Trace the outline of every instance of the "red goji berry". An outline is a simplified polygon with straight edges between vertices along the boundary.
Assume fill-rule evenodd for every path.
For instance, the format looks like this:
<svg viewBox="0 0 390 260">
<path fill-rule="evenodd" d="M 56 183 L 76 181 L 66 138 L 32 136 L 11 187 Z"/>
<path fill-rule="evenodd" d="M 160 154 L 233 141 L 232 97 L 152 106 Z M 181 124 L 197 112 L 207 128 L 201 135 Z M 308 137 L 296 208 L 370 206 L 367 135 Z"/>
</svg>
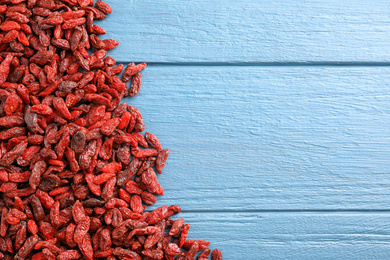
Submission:
<svg viewBox="0 0 390 260">
<path fill-rule="evenodd" d="M 218 249 L 214 249 L 212 252 L 212 254 L 211 259 L 214 260 L 222 260 L 222 254 L 220 250 Z"/>
<path fill-rule="evenodd" d="M 108 51 L 118 46 L 119 42 L 113 39 L 100 40 L 98 36 L 107 32 L 93 22 L 113 12 L 111 7 L 102 1 L 84 0 L 7 0 L 0 7 L 2 18 L 0 40 L 0 94 L 3 104 L 0 115 L 0 190 L 3 194 L 0 228 L 0 252 L 0 258 L 25 259 L 53 259 L 66 260 L 83 258 L 89 260 L 97 258 L 116 259 L 175 259 L 193 259 L 197 251 L 204 250 L 197 259 L 205 259 L 210 255 L 209 242 L 202 240 L 186 240 L 189 224 L 184 224 L 184 219 L 173 220 L 169 217 L 180 212 L 181 208 L 176 205 L 160 207 L 151 212 L 145 212 L 146 206 L 155 204 L 157 199 L 154 194 L 163 195 L 164 191 L 158 182 L 154 168 L 161 174 L 169 153 L 168 149 L 163 149 L 156 136 L 148 132 L 141 134 L 145 129 L 145 123 L 138 109 L 125 103 L 120 104 L 122 97 L 138 95 L 141 85 L 141 71 L 146 67 L 146 63 L 137 64 L 129 63 L 124 70 L 123 64 L 117 64 L 115 59 L 106 55 Z M 123 71 L 122 80 L 116 75 Z M 188 249 L 187 253 L 181 253 L 181 248 Z M 131 81 L 130 88 L 125 82 Z M 164 234 L 167 228 L 170 234 Z"/>
</svg>

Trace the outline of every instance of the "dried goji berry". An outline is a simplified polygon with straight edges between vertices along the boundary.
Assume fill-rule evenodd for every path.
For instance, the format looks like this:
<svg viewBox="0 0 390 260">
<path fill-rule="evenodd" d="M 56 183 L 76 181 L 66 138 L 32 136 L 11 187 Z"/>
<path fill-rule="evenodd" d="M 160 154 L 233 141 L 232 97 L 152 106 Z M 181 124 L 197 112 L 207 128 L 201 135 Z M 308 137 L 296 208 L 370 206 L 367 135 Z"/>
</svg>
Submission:
<svg viewBox="0 0 390 260">
<path fill-rule="evenodd" d="M 130 93 L 128 94 L 132 97 L 136 96 L 139 92 L 141 87 L 141 74 L 139 73 L 137 73 L 133 76 L 130 88 Z"/>
<path fill-rule="evenodd" d="M 82 242 L 86 234 L 87 234 L 90 227 L 90 218 L 86 216 L 76 227 L 74 234 L 74 241 L 79 244 L 80 243 Z"/>
<path fill-rule="evenodd" d="M 108 4 L 100 0 L 99 0 L 95 3 L 95 7 L 104 13 L 109 14 L 113 13 L 111 8 Z"/>
<path fill-rule="evenodd" d="M 211 249 L 207 248 L 204 250 L 198 255 L 197 260 L 206 260 L 208 259 L 211 252 Z"/>
<path fill-rule="evenodd" d="M 0 29 L 4 31 L 8 31 L 15 30 L 19 31 L 21 29 L 20 24 L 14 21 L 7 21 L 3 22 L 0 26 Z"/>
<path fill-rule="evenodd" d="M 184 244 L 183 243 L 183 248 L 187 249 L 187 250 L 191 247 L 194 242 L 197 242 L 198 246 L 198 250 L 200 251 L 206 249 L 210 244 L 210 242 L 209 241 L 201 240 L 186 240 Z"/>
<path fill-rule="evenodd" d="M 102 258 L 109 259 L 175 259 L 193 259 L 197 251 L 204 250 L 197 259 L 206 259 L 210 253 L 209 242 L 202 240 L 186 240 L 189 224 L 184 224 L 184 219 L 173 220 L 169 217 L 180 212 L 181 208 L 176 205 L 160 207 L 151 212 L 145 212 L 146 206 L 155 204 L 157 199 L 154 194 L 163 195 L 164 191 L 158 182 L 153 167 L 161 174 L 169 153 L 168 149 L 163 149 L 156 136 L 148 132 L 141 134 L 145 129 L 145 124 L 140 112 L 136 107 L 121 102 L 122 97 L 138 95 L 141 85 L 141 71 L 146 67 L 146 63 L 124 65 L 107 55 L 107 51 L 117 47 L 119 42 L 113 39 L 100 40 L 98 35 L 107 33 L 104 29 L 93 23 L 112 13 L 111 7 L 102 1 L 84 0 L 5 0 L 0 7 L 2 18 L 0 25 L 0 101 L 0 167 L 0 189 L 2 193 L 0 229 L 0 258 L 25 259 L 57 259 L 61 260 Z M 124 70 L 122 79 L 116 76 Z M 130 88 L 125 82 L 131 81 Z M 182 248 L 189 251 L 181 253 Z M 169 234 L 164 234 L 169 227 Z"/>
<path fill-rule="evenodd" d="M 122 80 L 125 82 L 129 81 L 131 77 L 137 73 L 138 73 L 146 67 L 146 63 L 142 63 L 137 65 L 130 63 L 125 69 L 125 70 L 122 76 Z"/>
<path fill-rule="evenodd" d="M 157 172 L 161 174 L 163 169 L 165 165 L 165 163 L 169 155 L 169 150 L 167 149 L 163 149 L 159 154 L 156 161 L 156 168 Z"/>
<path fill-rule="evenodd" d="M 190 224 L 184 224 L 182 231 L 181 231 L 179 243 L 179 247 L 182 247 L 186 240 L 188 233 L 189 227 L 190 229 Z"/>
<path fill-rule="evenodd" d="M 34 235 L 38 233 L 38 227 L 35 221 L 31 219 L 29 219 L 27 223 L 27 229 L 30 233 Z"/>
<path fill-rule="evenodd" d="M 38 241 L 38 237 L 37 235 L 33 235 L 28 238 L 27 239 L 24 243 L 22 247 L 19 249 L 17 253 L 14 257 L 15 260 L 22 260 L 26 258 L 33 250 L 36 243 L 37 245 Z"/>
<path fill-rule="evenodd" d="M 212 254 L 211 259 L 214 260 L 222 260 L 222 254 L 220 250 L 218 249 L 214 249 L 212 252 Z"/>
<path fill-rule="evenodd" d="M 174 236 L 178 233 L 183 226 L 184 224 L 184 220 L 185 219 L 181 218 L 177 220 L 176 220 L 171 227 L 170 232 L 169 230 L 169 235 Z"/>
</svg>

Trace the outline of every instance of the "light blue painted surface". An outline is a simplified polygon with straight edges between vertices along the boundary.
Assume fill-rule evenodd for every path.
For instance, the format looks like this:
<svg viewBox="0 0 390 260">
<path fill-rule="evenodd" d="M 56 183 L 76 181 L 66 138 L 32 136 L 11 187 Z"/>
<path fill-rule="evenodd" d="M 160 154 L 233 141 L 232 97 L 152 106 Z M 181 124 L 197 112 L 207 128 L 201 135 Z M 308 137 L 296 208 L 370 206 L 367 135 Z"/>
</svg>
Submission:
<svg viewBox="0 0 390 260">
<path fill-rule="evenodd" d="M 142 91 L 136 98 L 123 100 L 139 108 L 145 120 L 146 130 L 156 134 L 165 148 L 169 148 L 171 152 L 163 174 L 157 177 L 165 190 L 165 197 L 160 197 L 156 206 L 178 204 L 184 209 L 178 217 L 184 217 L 191 225 L 189 239 L 210 239 L 212 248 L 221 248 L 225 259 L 388 259 L 390 244 L 389 214 L 390 206 L 390 67 L 372 66 L 389 62 L 390 4 L 386 1 L 294 1 L 286 0 L 269 3 L 251 0 L 239 1 L 184 1 L 174 0 L 152 1 L 109 1 L 115 12 L 99 24 L 110 32 L 105 37 L 120 40 L 120 46 L 109 53 L 120 62 L 141 61 L 166 64 L 162 66 L 151 65 L 144 70 Z M 253 65 L 279 64 L 281 62 L 317 64 L 334 64 L 338 62 L 365 65 L 344 67 L 332 66 L 226 66 L 222 65 L 249 63 Z"/>
<path fill-rule="evenodd" d="M 338 259 L 389 259 L 390 233 L 389 221 L 390 215 L 381 213 L 330 213 L 326 214 L 322 213 L 240 213 L 228 214 L 224 213 L 204 214 L 191 213 L 178 215 L 192 224 L 189 234 L 189 239 L 206 238 L 212 242 L 210 248 L 220 247 L 224 254 L 224 259 L 249 259 L 253 260 L 286 259 L 327 259 L 331 260 Z"/>
<path fill-rule="evenodd" d="M 388 0 L 314 0 L 285 0 L 271 1 L 249 0 L 199 0 L 195 1 L 181 0 L 108 0 L 114 7 L 115 13 L 99 24 L 110 29 L 110 36 L 120 41 L 120 46 L 112 52 L 120 61 L 175 62 L 300 62 L 337 61 L 348 62 L 361 61 L 390 62 L 389 32 L 390 22 L 390 6 Z"/>
<path fill-rule="evenodd" d="M 363 209 L 368 210 L 389 209 L 390 195 L 390 96 L 390 68 L 385 67 L 198 67 L 150 66 L 144 71 L 142 89 L 137 97 L 123 100 L 139 108 L 144 117 L 147 130 L 158 135 L 164 147 L 170 148 L 170 156 L 164 173 L 158 178 L 167 193 L 157 204 L 177 203 L 189 211 L 207 211 L 300 210 L 346 210 Z"/>
</svg>

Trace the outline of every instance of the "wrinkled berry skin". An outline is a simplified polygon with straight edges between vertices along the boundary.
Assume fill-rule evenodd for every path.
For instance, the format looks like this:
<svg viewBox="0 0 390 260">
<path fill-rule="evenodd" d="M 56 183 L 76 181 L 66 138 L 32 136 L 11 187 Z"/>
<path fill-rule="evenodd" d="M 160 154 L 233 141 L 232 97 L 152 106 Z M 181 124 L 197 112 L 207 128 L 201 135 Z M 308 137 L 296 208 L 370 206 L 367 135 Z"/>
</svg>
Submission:
<svg viewBox="0 0 390 260">
<path fill-rule="evenodd" d="M 182 210 L 178 205 L 162 206 L 152 211 L 146 210 L 147 206 L 156 204 L 158 195 L 164 195 L 164 190 L 159 183 L 157 175 L 162 173 L 169 154 L 155 134 L 145 132 L 145 123 L 139 110 L 135 107 L 121 102 L 124 97 L 134 97 L 140 93 L 142 81 L 141 72 L 147 67 L 146 63 L 124 65 L 107 55 L 108 51 L 117 47 L 120 43 L 113 39 L 100 39 L 99 35 L 106 34 L 105 28 L 98 26 L 94 21 L 104 19 L 114 11 L 108 4 L 100 0 L 2 0 L 0 4 L 0 217 L 0 259 L 31 260 L 47 259 L 51 260 L 96 259 L 176 259 L 193 259 L 200 250 L 199 260 L 207 259 L 210 255 L 209 242 L 202 240 L 187 240 L 190 225 L 182 219 L 172 220 L 173 216 Z M 213 250 L 212 259 L 222 259 L 221 251 Z"/>
</svg>

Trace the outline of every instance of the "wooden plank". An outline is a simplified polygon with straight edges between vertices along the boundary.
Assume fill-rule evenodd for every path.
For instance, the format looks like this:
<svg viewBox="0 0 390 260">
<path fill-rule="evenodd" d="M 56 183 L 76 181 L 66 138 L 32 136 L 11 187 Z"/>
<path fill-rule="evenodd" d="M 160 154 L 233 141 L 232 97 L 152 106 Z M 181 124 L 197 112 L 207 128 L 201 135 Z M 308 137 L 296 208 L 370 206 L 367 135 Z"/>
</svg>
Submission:
<svg viewBox="0 0 390 260">
<path fill-rule="evenodd" d="M 390 24 L 388 17 L 390 10 L 389 2 L 384 0 L 362 1 L 348 0 L 344 1 L 334 0 L 299 1 L 293 0 L 271 1 L 263 2 L 256 0 L 237 1 L 233 0 L 210 1 L 206 0 L 191 1 L 153 0 L 107 0 L 113 7 L 115 13 L 99 24 L 109 32 L 105 37 L 118 39 L 121 45 L 111 53 L 121 61 L 176 62 L 229 62 L 233 63 L 260 62 L 368 62 L 390 62 L 389 28 Z"/>
<path fill-rule="evenodd" d="M 191 226 L 188 239 L 205 239 L 211 241 L 210 248 L 219 248 L 222 252 L 225 259 L 248 259 L 253 260 L 266 259 L 388 259 L 388 254 L 390 227 L 389 228 L 390 215 L 380 213 L 374 214 L 342 214 L 338 213 L 330 214 L 274 214 L 270 213 L 244 214 L 180 214 Z"/>
<path fill-rule="evenodd" d="M 233 67 L 148 66 L 143 73 L 143 86 L 138 97 L 123 100 L 139 108 L 145 120 L 146 130 L 156 134 L 165 148 L 170 148 L 170 156 L 163 174 L 157 177 L 165 189 L 165 196 L 158 200 L 157 206 L 165 204 L 178 204 L 186 211 L 240 211 L 286 209 L 311 210 L 322 209 L 339 210 L 362 209 L 389 209 L 390 193 L 390 67 Z"/>
</svg>

